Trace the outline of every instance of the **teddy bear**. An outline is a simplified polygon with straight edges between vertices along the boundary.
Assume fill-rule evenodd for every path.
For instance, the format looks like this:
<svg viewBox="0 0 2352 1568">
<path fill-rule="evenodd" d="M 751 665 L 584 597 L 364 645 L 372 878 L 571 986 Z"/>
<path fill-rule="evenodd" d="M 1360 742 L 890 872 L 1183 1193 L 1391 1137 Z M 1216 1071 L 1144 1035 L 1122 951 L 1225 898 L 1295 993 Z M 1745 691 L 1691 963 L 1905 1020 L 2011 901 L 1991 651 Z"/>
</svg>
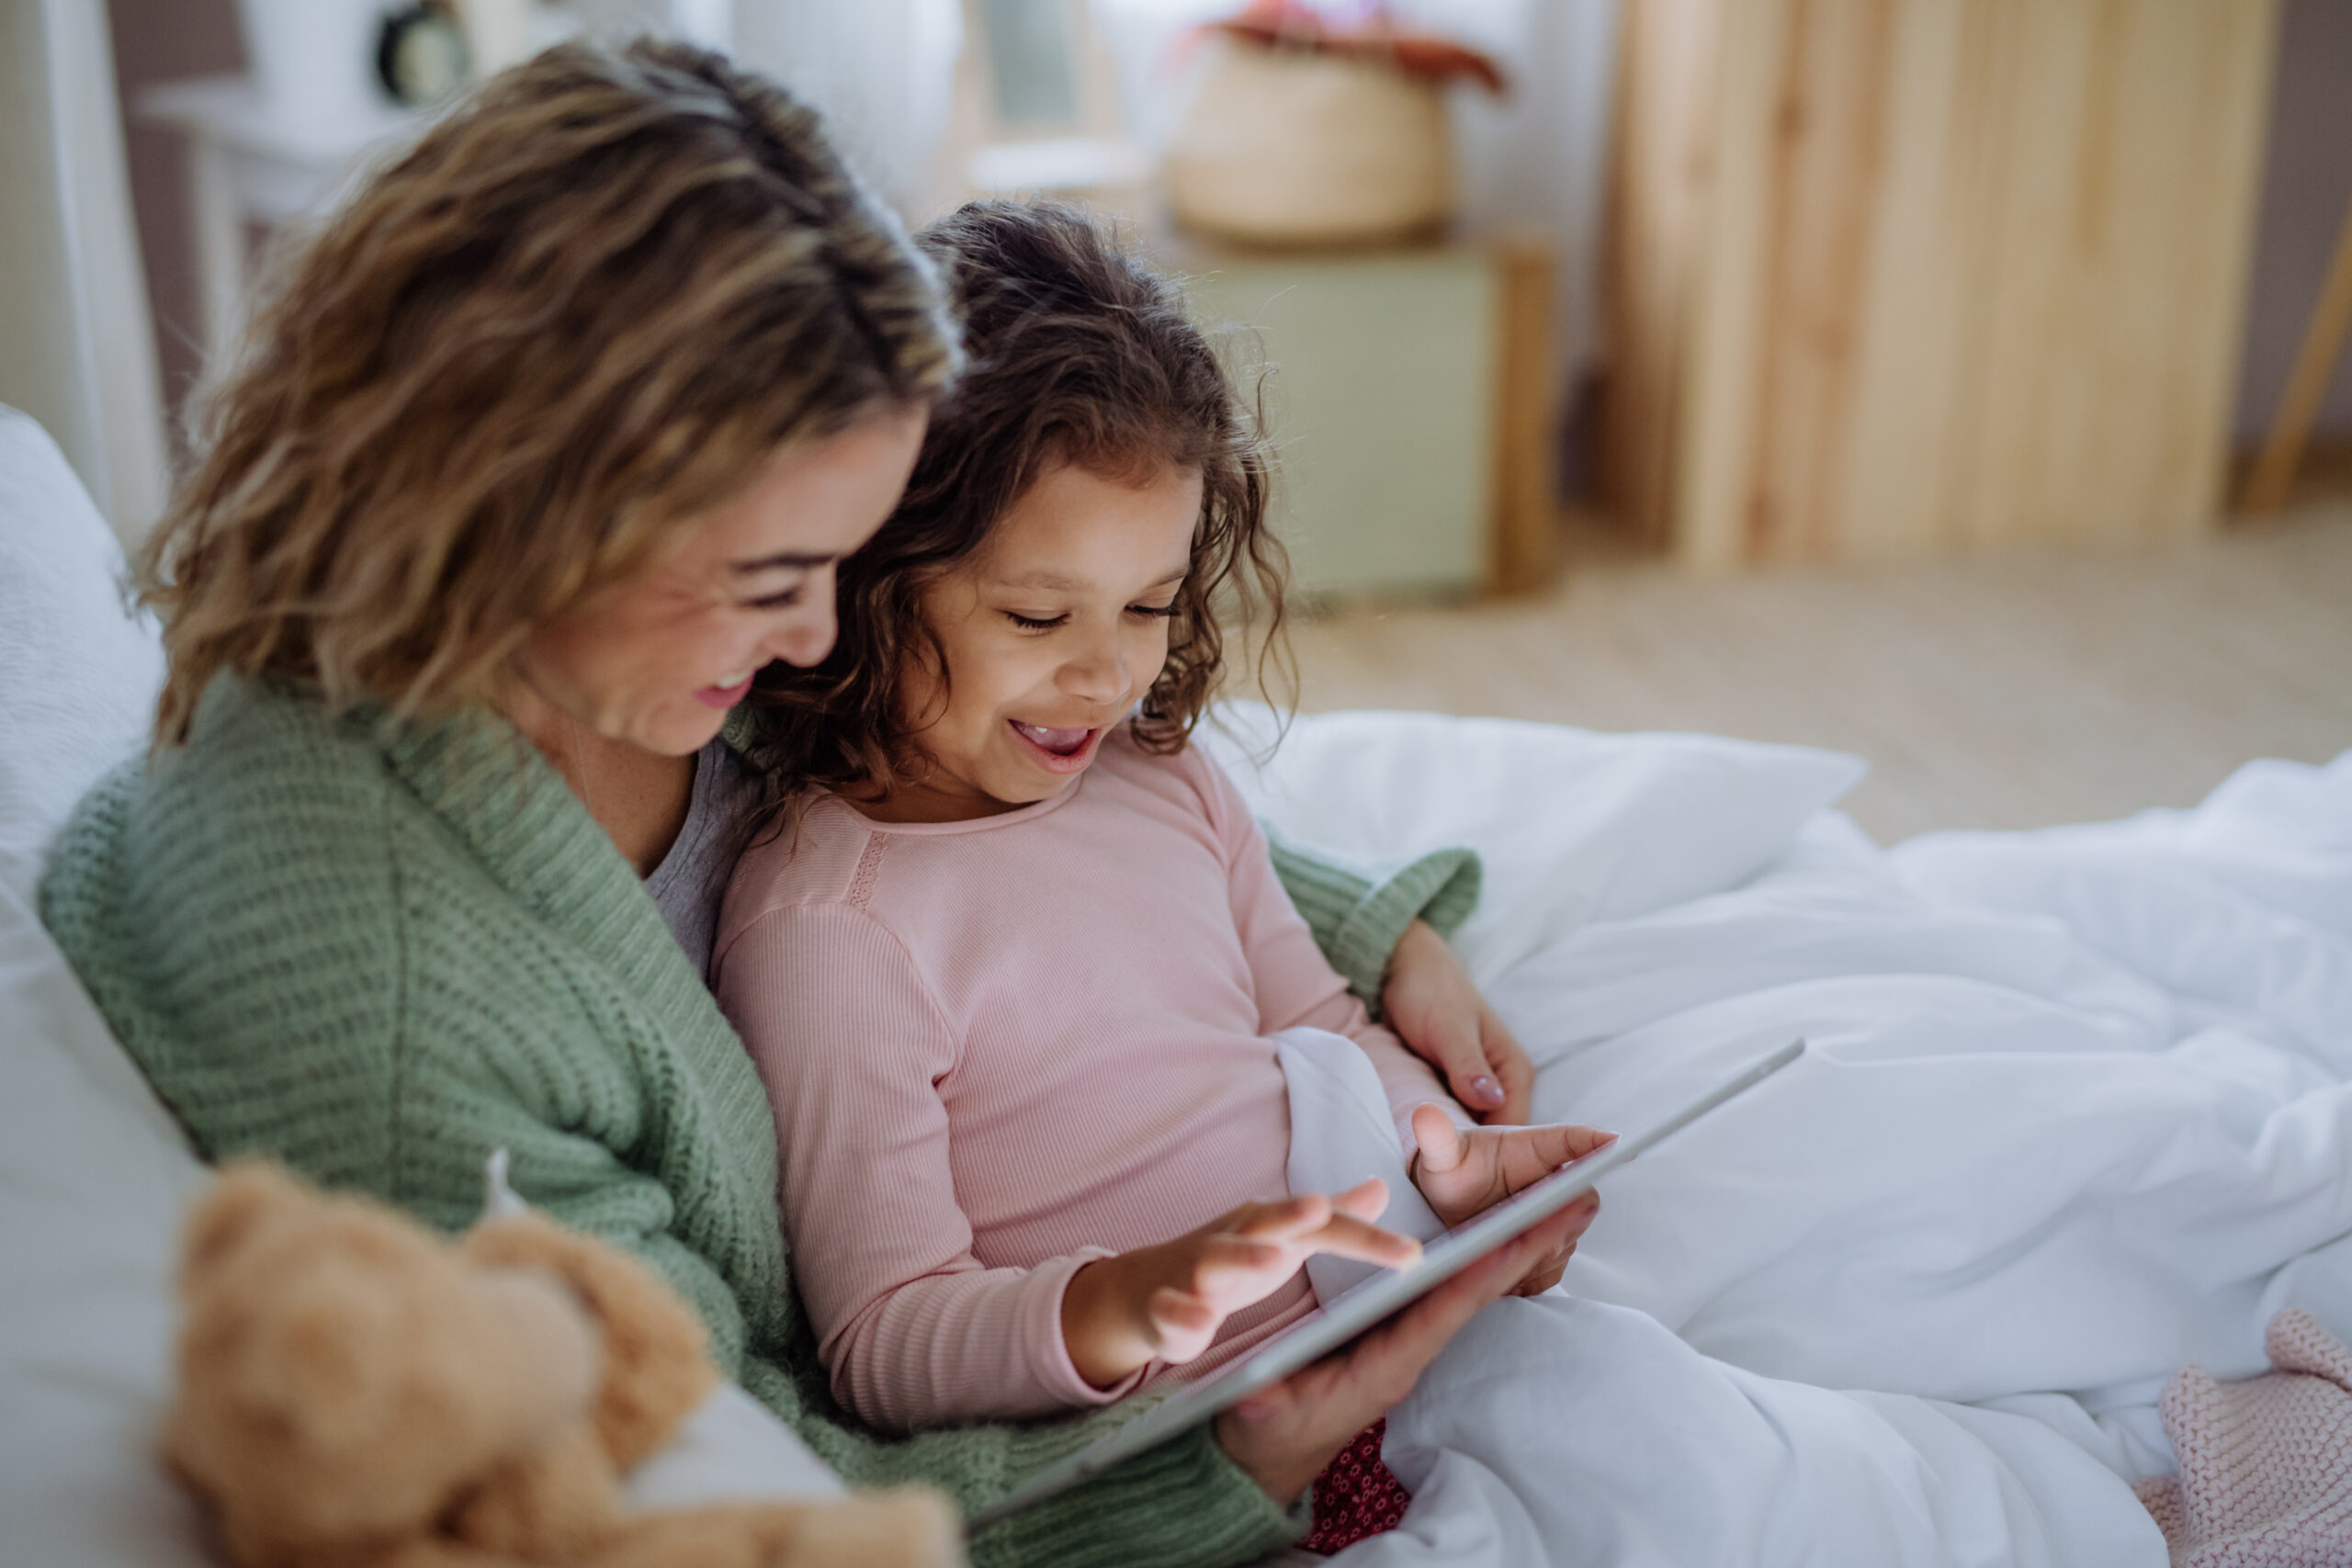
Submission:
<svg viewBox="0 0 2352 1568">
<path fill-rule="evenodd" d="M 727 1504 L 635 1514 L 625 1509 L 620 1478 L 665 1441 L 718 1382 L 699 1318 L 636 1258 L 527 1212 L 486 1219 L 453 1243 L 373 1201 L 324 1193 L 269 1164 L 231 1166 L 192 1211 L 177 1278 L 184 1308 L 176 1393 L 164 1433 L 167 1462 L 208 1508 L 226 1557 L 240 1568 L 954 1568 L 964 1561 L 956 1517 L 944 1497 L 919 1489 L 791 1503 Z"/>
</svg>

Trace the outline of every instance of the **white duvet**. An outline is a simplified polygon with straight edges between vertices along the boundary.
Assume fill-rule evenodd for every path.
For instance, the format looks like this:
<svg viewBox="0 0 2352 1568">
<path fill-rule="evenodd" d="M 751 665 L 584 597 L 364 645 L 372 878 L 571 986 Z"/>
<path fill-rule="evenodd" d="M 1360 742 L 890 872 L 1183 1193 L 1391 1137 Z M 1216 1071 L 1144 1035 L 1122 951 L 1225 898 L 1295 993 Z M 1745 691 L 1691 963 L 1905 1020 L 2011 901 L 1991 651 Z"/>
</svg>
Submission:
<svg viewBox="0 0 2352 1568">
<path fill-rule="evenodd" d="M 2262 1327 L 2280 1307 L 2305 1305 L 2339 1337 L 2352 1329 L 2352 753 L 2327 769 L 2255 763 L 2195 811 L 2042 833 L 1936 835 L 1883 852 L 1835 814 L 1814 814 L 1761 874 L 1716 864 L 1721 891 L 1547 932 L 1486 972 L 1491 997 L 1541 1064 L 1537 1116 L 1630 1127 L 1792 1034 L 1811 1041 L 1809 1058 L 1616 1175 L 1560 1293 L 1490 1308 L 1444 1353 L 1390 1421 L 1386 1457 L 1416 1495 L 1403 1529 L 1351 1549 L 1348 1562 L 1494 1564 L 2164 1564 L 2165 1547 L 2129 1483 L 2172 1467 L 2153 1401 L 2164 1379 L 2189 1360 L 2228 1378 L 2263 1371 Z M 1394 829 L 1329 812 L 1284 821 L 1286 784 L 1329 801 L 1326 771 L 1537 740 L 1524 727 L 1435 729 L 1398 743 L 1393 716 L 1358 735 L 1328 724 L 1245 786 L 1284 827 L 1362 850 Z M 1376 1099 L 1351 1114 L 1345 1056 L 1294 1049 L 1294 1185 L 1331 1190 L 1374 1169 L 1402 1179 Z M 1551 792 L 1581 766 L 1653 766 L 1624 741 L 1544 730 L 1560 767 L 1515 770 L 1522 811 L 1574 810 Z M 1513 860 L 1511 887 L 1589 873 L 1591 846 L 1530 850 L 1503 815 L 1438 824 Z M 1721 742 L 1762 773 L 1820 756 Z M 1714 805 L 1735 818 L 1749 797 L 1733 784 Z M 1813 812 L 1785 787 L 1774 810 Z"/>
</svg>

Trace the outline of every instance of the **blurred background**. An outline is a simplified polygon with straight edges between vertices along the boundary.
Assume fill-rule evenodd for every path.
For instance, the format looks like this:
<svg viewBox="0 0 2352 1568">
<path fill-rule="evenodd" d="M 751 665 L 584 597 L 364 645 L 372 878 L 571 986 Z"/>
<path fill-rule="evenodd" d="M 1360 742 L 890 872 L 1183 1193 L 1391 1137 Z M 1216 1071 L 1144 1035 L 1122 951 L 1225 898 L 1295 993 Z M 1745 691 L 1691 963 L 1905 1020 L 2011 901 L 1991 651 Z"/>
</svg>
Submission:
<svg viewBox="0 0 2352 1568">
<path fill-rule="evenodd" d="M 1883 840 L 1941 827 L 2026 827 L 2191 803 L 2251 756 L 2327 760 L 2352 743 L 2352 0 L 7 0 L 0 55 L 0 397 L 47 423 L 129 542 L 160 513 L 190 389 L 234 343 L 255 257 L 417 130 L 464 83 L 569 33 L 656 29 L 729 50 L 817 102 L 854 163 L 914 224 L 977 194 L 1051 194 L 1103 210 L 1174 270 L 1265 401 L 1285 462 L 1282 504 L 1305 611 L 1294 628 L 1306 707 L 1424 707 L 1626 729 L 1697 729 L 1853 750 L 1874 763 L 1849 808 Z"/>
</svg>

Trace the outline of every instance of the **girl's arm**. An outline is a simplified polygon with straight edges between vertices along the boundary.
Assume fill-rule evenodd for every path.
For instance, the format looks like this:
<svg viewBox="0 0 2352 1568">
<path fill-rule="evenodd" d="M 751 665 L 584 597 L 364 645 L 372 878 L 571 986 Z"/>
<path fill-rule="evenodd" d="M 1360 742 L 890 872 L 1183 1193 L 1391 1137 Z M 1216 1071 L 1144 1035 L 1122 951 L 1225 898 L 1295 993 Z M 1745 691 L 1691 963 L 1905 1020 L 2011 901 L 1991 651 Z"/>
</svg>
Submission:
<svg viewBox="0 0 2352 1568">
<path fill-rule="evenodd" d="M 779 1145 L 781 1209 L 796 1275 L 836 1397 L 869 1424 L 899 1431 L 984 1418 L 1030 1416 L 1117 1399 L 1136 1380 L 1096 1388 L 1074 1367 L 1062 1337 L 1062 1295 L 1070 1277 L 1106 1250 L 1082 1248 L 1035 1269 L 988 1268 L 977 1258 L 950 1156 L 947 1111 L 938 1086 L 956 1067 L 956 1041 L 905 947 L 870 914 L 836 904 L 773 908 L 744 930 L 727 950 L 716 978 L 719 1002 L 740 1031 L 769 1093 Z M 1010 1168 L 981 1179 L 1018 1181 Z"/>
</svg>

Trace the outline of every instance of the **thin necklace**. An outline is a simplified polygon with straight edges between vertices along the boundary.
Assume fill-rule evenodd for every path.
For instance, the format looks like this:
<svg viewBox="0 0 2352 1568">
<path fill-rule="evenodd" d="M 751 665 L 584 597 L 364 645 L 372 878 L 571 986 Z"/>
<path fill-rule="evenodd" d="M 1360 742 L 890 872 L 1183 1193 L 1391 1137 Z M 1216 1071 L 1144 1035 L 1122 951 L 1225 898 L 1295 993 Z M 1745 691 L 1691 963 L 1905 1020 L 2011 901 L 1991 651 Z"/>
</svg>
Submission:
<svg viewBox="0 0 2352 1568">
<path fill-rule="evenodd" d="M 567 715 L 567 718 L 571 743 L 571 747 L 572 761 L 582 800 L 593 820 L 599 820 L 595 815 L 588 765 L 576 717 Z"/>
</svg>

